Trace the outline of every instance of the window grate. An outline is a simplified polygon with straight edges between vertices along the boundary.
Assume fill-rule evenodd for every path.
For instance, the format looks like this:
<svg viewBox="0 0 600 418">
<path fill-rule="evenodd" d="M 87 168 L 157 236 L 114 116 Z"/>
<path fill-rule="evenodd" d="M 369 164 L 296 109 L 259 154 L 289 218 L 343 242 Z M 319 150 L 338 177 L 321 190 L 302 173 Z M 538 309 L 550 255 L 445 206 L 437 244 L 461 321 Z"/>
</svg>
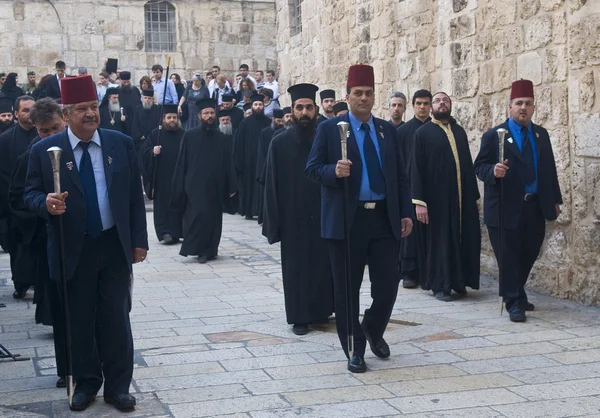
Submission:
<svg viewBox="0 0 600 418">
<path fill-rule="evenodd" d="M 291 23 L 290 27 L 292 36 L 296 35 L 302 32 L 302 12 L 301 5 L 303 0 L 292 0 L 290 5 L 291 9 Z"/>
<path fill-rule="evenodd" d="M 145 46 L 147 52 L 172 52 L 176 50 L 176 26 L 175 9 L 173 5 L 166 1 L 153 1 L 148 3 L 144 6 L 145 12 Z"/>
</svg>

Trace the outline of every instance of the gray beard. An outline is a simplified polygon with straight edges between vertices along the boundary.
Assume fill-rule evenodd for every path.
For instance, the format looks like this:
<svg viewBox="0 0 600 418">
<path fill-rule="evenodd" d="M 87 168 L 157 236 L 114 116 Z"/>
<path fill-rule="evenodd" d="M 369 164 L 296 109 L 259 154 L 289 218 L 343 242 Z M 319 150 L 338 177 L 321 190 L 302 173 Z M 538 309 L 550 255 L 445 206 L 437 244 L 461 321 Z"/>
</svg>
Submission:
<svg viewBox="0 0 600 418">
<path fill-rule="evenodd" d="M 144 102 L 142 104 L 144 110 L 150 110 L 152 108 L 153 104 L 152 102 L 148 103 Z"/>
<path fill-rule="evenodd" d="M 109 110 L 114 113 L 121 111 L 120 110 L 120 105 L 117 101 L 117 103 L 110 102 L 109 105 Z"/>
<path fill-rule="evenodd" d="M 232 125 L 230 124 L 220 124 L 219 127 L 220 132 L 226 135 L 232 135 Z"/>
<path fill-rule="evenodd" d="M 284 127 L 285 129 L 289 129 L 293 127 L 294 125 L 294 123 L 291 119 L 290 121 L 284 122 Z"/>
</svg>

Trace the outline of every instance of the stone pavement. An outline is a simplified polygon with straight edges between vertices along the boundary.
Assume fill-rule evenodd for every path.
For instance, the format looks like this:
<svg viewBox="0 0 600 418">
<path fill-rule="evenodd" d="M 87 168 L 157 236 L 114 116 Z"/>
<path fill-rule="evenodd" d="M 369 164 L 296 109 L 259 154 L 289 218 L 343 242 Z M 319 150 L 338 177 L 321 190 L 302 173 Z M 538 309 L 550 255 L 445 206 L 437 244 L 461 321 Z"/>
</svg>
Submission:
<svg viewBox="0 0 600 418">
<path fill-rule="evenodd" d="M 600 310 L 533 294 L 531 299 L 538 309 L 529 315 L 527 324 L 511 324 L 506 315 L 500 317 L 495 281 L 484 279 L 482 290 L 470 292 L 467 298 L 449 303 L 438 302 L 426 291 L 401 289 L 386 337 L 393 354 L 389 360 L 376 359 L 368 350 L 366 358 L 370 371 L 359 376 L 348 373 L 333 324 L 324 325 L 303 337 L 296 337 L 285 322 L 278 246 L 268 246 L 256 223 L 226 215 L 219 259 L 202 266 L 178 255 L 178 248 L 158 245 L 152 232 L 149 260 L 135 267 L 134 300 L 131 319 L 135 341 L 135 372 L 131 390 L 138 398 L 138 409 L 128 416 L 220 417 L 278 418 L 283 417 L 477 417 L 600 417 Z M 1 255 L 0 301 L 8 306 L 0 309 L 0 343 L 32 360 L 25 362 L 0 361 L 0 417 L 69 416 L 64 390 L 54 388 L 56 377 L 50 328 L 35 324 L 30 292 L 25 301 L 13 301 L 7 255 Z M 120 415 L 99 398 L 86 412 L 72 415 L 90 417 Z M 363 288 L 363 306 L 369 301 L 368 287 Z"/>
</svg>

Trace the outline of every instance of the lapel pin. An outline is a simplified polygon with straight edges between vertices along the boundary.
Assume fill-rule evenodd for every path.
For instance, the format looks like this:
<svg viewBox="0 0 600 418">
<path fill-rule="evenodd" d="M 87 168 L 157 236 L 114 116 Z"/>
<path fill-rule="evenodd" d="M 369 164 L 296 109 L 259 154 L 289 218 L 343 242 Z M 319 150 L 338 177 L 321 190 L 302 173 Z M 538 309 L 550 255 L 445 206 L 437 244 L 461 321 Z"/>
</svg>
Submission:
<svg viewBox="0 0 600 418">
<path fill-rule="evenodd" d="M 108 156 L 108 164 L 111 165 L 113 161 L 112 157 L 110 156 Z"/>
<path fill-rule="evenodd" d="M 514 138 L 510 137 L 506 139 L 508 140 L 507 141 L 511 144 L 513 143 L 513 139 Z"/>
<path fill-rule="evenodd" d="M 536 138 L 539 138 L 540 136 L 539 132 L 536 132 Z"/>
<path fill-rule="evenodd" d="M 66 165 L 67 168 L 70 172 L 73 168 L 73 162 L 67 162 Z"/>
<path fill-rule="evenodd" d="M 350 135 L 350 130 L 348 130 L 347 135 L 346 133 L 347 138 L 350 138 L 351 134 Z"/>
<path fill-rule="evenodd" d="M 381 126 L 379 127 L 380 131 L 380 135 L 383 141 L 385 139 L 383 126 Z"/>
</svg>

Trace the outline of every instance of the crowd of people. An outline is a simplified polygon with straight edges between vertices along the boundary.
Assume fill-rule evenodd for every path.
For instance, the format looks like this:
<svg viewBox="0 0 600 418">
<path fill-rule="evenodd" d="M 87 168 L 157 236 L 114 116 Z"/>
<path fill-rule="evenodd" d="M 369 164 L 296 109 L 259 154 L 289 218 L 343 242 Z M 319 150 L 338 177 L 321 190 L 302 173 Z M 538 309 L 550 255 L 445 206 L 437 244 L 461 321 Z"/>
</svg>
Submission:
<svg viewBox="0 0 600 418">
<path fill-rule="evenodd" d="M 140 89 L 131 85 L 131 73 L 101 74 L 98 84 L 88 75 L 64 77 L 65 63 L 56 63 L 57 73 L 45 85 L 46 98 L 27 95 L 0 97 L 4 133 L 0 134 L 1 214 L 5 224 L 3 245 L 9 251 L 16 298 L 22 298 L 31 286 L 35 286 L 36 320 L 54 327 L 59 386 L 65 386 L 64 309 L 60 308 L 56 282 L 68 281 L 74 375 L 77 383 L 71 409 L 87 409 L 104 381 L 104 399 L 121 410 L 133 409 L 137 400 L 128 392 L 133 370 L 133 344 L 129 319 L 131 300 L 128 286 L 133 263 L 145 260 L 148 244 L 143 193 L 153 201 L 155 233 L 164 245 L 181 244 L 180 253 L 206 263 L 217 258 L 224 213 L 238 214 L 261 225 L 269 244 L 280 242 L 286 318 L 296 336 L 308 333 L 312 324 L 326 323 L 334 312 L 337 332 L 351 372 L 366 372 L 364 357 L 367 344 L 378 358 L 388 358 L 391 350 L 383 337 L 400 287 L 427 289 L 441 302 L 467 296 L 467 289 L 479 289 L 481 235 L 478 178 L 485 186 L 484 220 L 501 272 L 500 292 L 512 322 L 525 322 L 527 312 L 535 308 L 527 299 L 525 285 L 544 238 L 545 221 L 557 219 L 562 201 L 551 144 L 547 130 L 531 122 L 535 108 L 533 82 L 519 79 L 512 84 L 507 121 L 485 132 L 477 159 L 472 160 L 467 135 L 452 115 L 452 99 L 445 93 L 419 89 L 412 95 L 413 119 L 403 122 L 408 98 L 398 91 L 389 97 L 389 120 L 374 117 L 375 85 L 373 68 L 367 64 L 349 67 L 345 100 L 338 100 L 336 91 L 301 82 L 288 88 L 292 106 L 281 109 L 275 72 L 249 74 L 244 64 L 234 82 L 216 67 L 186 83 L 176 74 L 166 81 L 160 64 L 152 67 L 152 76 L 140 79 Z M 54 191 L 51 163 L 46 151 L 52 146 L 62 147 L 61 192 Z M 366 265 L 369 269 L 372 302 L 360 322 L 359 293 Z M 505 129 L 504 159 L 499 162 L 498 129 Z M 65 237 L 66 260 L 61 260 L 59 234 Z"/>
</svg>

